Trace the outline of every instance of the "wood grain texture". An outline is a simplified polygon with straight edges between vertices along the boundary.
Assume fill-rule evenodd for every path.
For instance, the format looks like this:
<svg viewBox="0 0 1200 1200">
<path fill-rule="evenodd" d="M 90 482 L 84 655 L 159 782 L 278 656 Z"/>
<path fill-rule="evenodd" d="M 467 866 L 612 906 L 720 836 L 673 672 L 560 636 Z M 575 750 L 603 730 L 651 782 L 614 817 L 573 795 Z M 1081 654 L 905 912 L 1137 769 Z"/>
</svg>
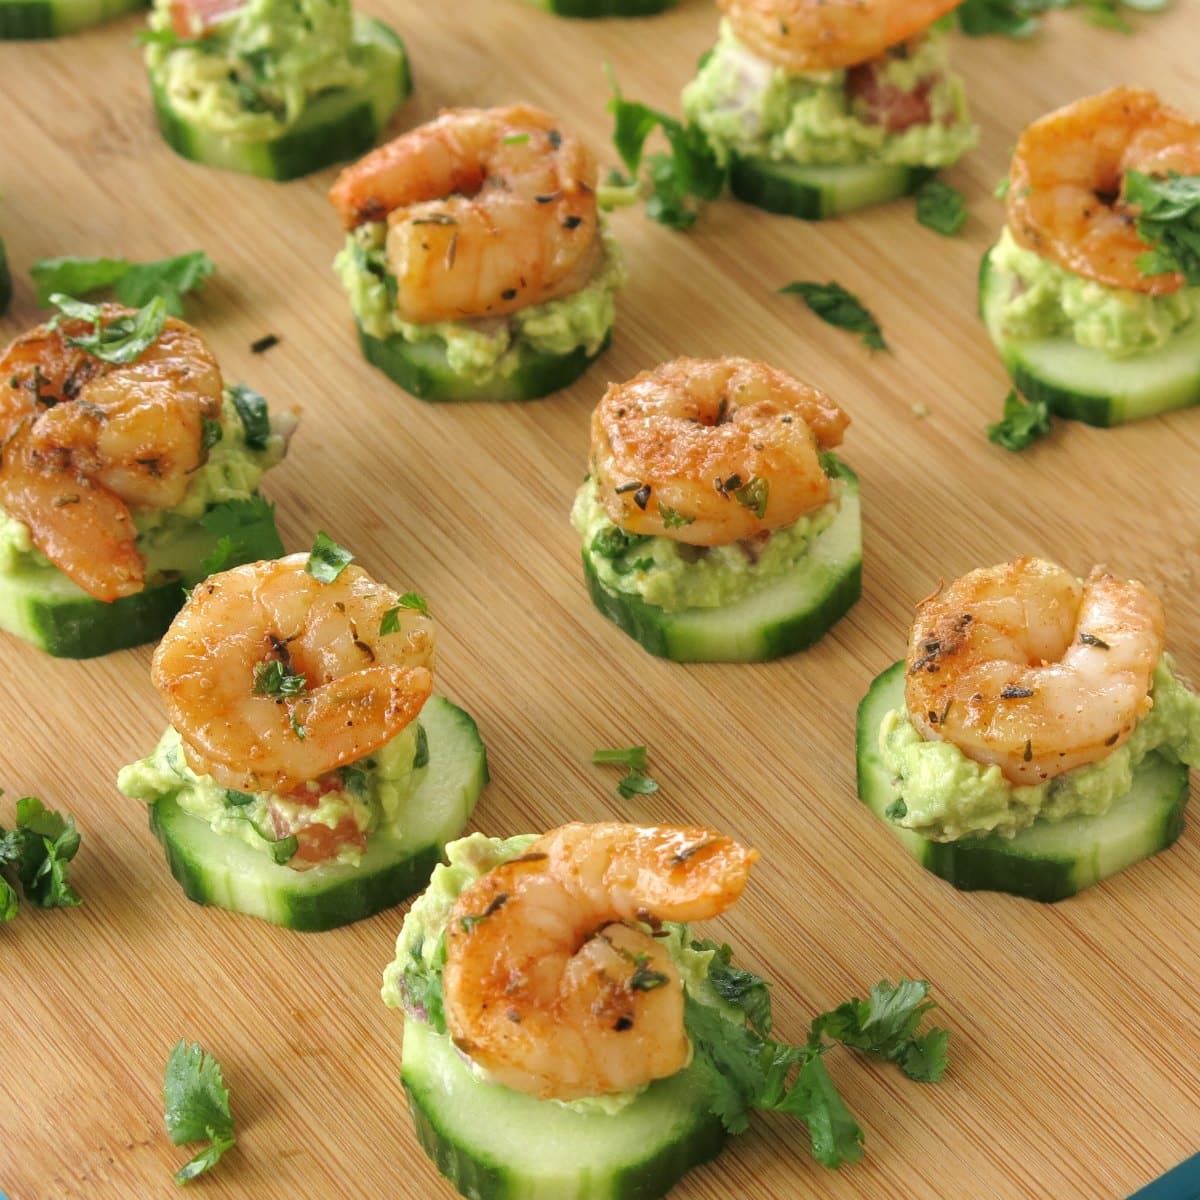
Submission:
<svg viewBox="0 0 1200 1200">
<path fill-rule="evenodd" d="M 677 1189 L 679 1200 L 889 1197 L 1119 1198 L 1200 1147 L 1199 834 L 1194 820 L 1176 849 L 1054 908 L 953 889 L 919 870 L 854 797 L 854 707 L 873 674 L 900 655 L 912 604 L 941 577 L 1031 551 L 1085 572 L 1097 560 L 1157 585 L 1169 609 L 1171 645 L 1183 670 L 1199 677 L 1200 411 L 1184 412 L 1110 432 L 1068 424 L 1019 457 L 988 445 L 980 432 L 997 415 L 1008 383 L 974 313 L 974 271 L 1003 217 L 991 194 L 1020 128 L 1048 108 L 1120 81 L 1156 85 L 1169 100 L 1200 113 L 1200 37 L 1194 0 L 1181 0 L 1125 38 L 1059 13 L 1029 42 L 958 39 L 955 49 L 981 129 L 981 146 L 948 176 L 966 191 L 972 213 L 963 237 L 949 241 L 917 226 L 908 202 L 813 226 L 721 202 L 684 238 L 624 211 L 612 219 L 632 267 L 611 352 L 570 391 L 526 407 L 429 408 L 405 396 L 359 359 L 341 290 L 328 268 L 341 236 L 323 196 L 333 172 L 285 186 L 209 171 L 174 158 L 155 133 L 130 20 L 59 43 L 0 46 L 0 221 L 18 288 L 4 338 L 37 321 L 26 270 L 37 257 L 69 253 L 155 257 L 204 246 L 220 268 L 189 315 L 209 336 L 227 374 L 304 413 L 290 457 L 268 480 L 288 549 L 304 549 L 321 526 L 394 586 L 426 592 L 440 624 L 440 688 L 478 717 L 494 770 L 475 827 L 506 834 L 574 819 L 706 820 L 764 849 L 746 899 L 713 929 L 774 982 L 778 1029 L 799 1039 L 812 1016 L 884 976 L 928 977 L 953 1035 L 953 1067 L 943 1084 L 927 1088 L 839 1052 L 829 1064 L 868 1136 L 865 1162 L 832 1174 L 811 1162 L 803 1129 L 767 1118 Z M 174 1196 L 171 1172 L 186 1156 L 162 1132 L 162 1066 L 178 1038 L 198 1039 L 225 1064 L 240 1144 L 196 1192 L 215 1197 L 450 1196 L 415 1144 L 398 1082 L 400 1019 L 377 999 L 402 912 L 323 935 L 300 935 L 186 902 L 169 877 L 140 807 L 114 791 L 117 767 L 149 750 L 164 724 L 143 649 L 84 664 L 50 660 L 8 638 L 0 697 L 0 823 L 20 793 L 75 813 L 85 838 L 72 872 L 82 909 L 24 913 L 0 932 L 0 1188 L 14 1200 Z M 865 505 L 865 598 L 809 653 L 762 667 L 682 667 L 650 659 L 590 608 L 566 511 L 585 464 L 588 414 L 604 384 L 679 353 L 759 356 L 827 388 L 854 416 L 844 455 L 861 475 Z M 605 155 L 609 128 L 601 63 L 612 62 L 628 94 L 668 108 L 716 29 L 712 5 L 695 0 L 648 22 L 567 23 L 508 0 L 363 3 L 408 38 L 418 86 L 400 124 L 426 119 L 443 105 L 529 100 L 555 110 Z M 895 351 L 871 355 L 775 289 L 794 278 L 835 279 L 865 298 Z M 647 742 L 659 794 L 620 801 L 610 772 L 587 765 L 595 746 Z M 283 341 L 260 358 L 248 346 L 268 331 Z"/>
</svg>

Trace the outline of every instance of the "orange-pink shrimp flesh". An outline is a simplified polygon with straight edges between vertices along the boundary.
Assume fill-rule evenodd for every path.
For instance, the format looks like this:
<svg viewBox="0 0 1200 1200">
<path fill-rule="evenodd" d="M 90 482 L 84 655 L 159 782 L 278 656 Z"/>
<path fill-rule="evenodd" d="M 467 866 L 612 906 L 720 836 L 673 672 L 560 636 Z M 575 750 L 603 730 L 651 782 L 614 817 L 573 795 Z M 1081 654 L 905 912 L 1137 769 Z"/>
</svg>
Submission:
<svg viewBox="0 0 1200 1200">
<path fill-rule="evenodd" d="M 888 48 L 915 37 L 959 4 L 962 0 L 718 0 L 737 39 L 753 53 L 791 73 L 818 72 L 854 66 L 882 55 Z"/>
<path fill-rule="evenodd" d="M 831 399 L 817 389 L 765 364 L 742 358 L 708 360 L 681 358 L 661 365 L 625 383 L 610 385 L 593 414 L 591 428 L 591 469 L 602 502 L 612 521 L 628 532 L 666 537 L 700 546 L 725 545 L 786 525 L 830 500 L 830 481 L 820 463 L 820 452 L 839 444 L 850 419 Z"/>
<path fill-rule="evenodd" d="M 222 382 L 217 362 L 199 333 L 181 321 L 168 318 L 159 337 L 131 364 L 110 364 L 65 340 L 92 332 L 91 322 L 72 318 L 56 329 L 41 325 L 13 341 L 0 360 L 0 507 L 28 528 L 34 545 L 82 589 L 98 600 L 111 601 L 142 590 L 145 564 L 135 544 L 137 532 L 129 510 L 171 508 L 180 502 L 196 469 L 203 461 L 203 421 L 220 415 Z M 105 325 L 130 310 L 105 304 L 101 319 Z"/>
<path fill-rule="evenodd" d="M 1159 600 L 1140 582 L 1118 578 L 1096 567 L 1083 583 L 1062 568 L 1039 558 L 1020 559 L 970 572 L 920 603 L 910 639 L 906 680 L 906 704 L 910 720 L 926 739 L 949 741 L 977 762 L 997 764 L 1011 784 L 1034 785 L 1107 755 L 1127 739 L 1135 724 L 1151 709 L 1150 685 L 1164 642 L 1164 614 Z"/>
<path fill-rule="evenodd" d="M 453 110 L 375 150 L 340 174 L 329 196 L 348 230 L 366 222 L 387 221 L 386 255 L 397 285 L 396 306 L 401 319 L 417 324 L 506 315 L 577 291 L 593 276 L 601 258 L 596 199 L 597 166 L 589 150 L 549 115 L 525 104 L 505 108 Z"/>
<path fill-rule="evenodd" d="M 163 638 L 152 660 L 152 675 L 193 770 L 235 790 L 284 793 L 366 756 L 396 735 L 415 718 L 432 691 L 433 628 L 429 620 L 400 605 L 400 596 L 351 563 L 332 583 L 319 582 L 304 570 L 308 555 L 300 554 L 246 565 L 212 576 L 197 586 Z M 273 670 L 303 680 L 288 693 L 263 688 L 263 672 Z M 396 631 L 383 634 L 383 617 L 395 608 Z"/>
<path fill-rule="evenodd" d="M 1144 275 L 1137 262 L 1150 248 L 1136 230 L 1136 213 L 1123 199 L 1125 174 L 1133 169 L 1151 175 L 1200 174 L 1200 123 L 1166 105 L 1148 88 L 1117 87 L 1095 96 L 1080 99 L 1043 117 L 1026 128 L 1014 152 L 1007 193 L 1008 224 L 1016 241 L 1026 248 L 1068 270 L 1104 285 L 1157 295 L 1175 291 L 1185 285 L 1179 273 Z"/>
<path fill-rule="evenodd" d="M 524 855 L 492 870 L 459 894 L 448 923 L 443 988 L 447 1026 L 455 1044 L 502 1085 L 540 1097 L 567 1100 L 625 1091 L 676 1073 L 688 1062 L 690 1047 L 683 1025 L 683 987 L 670 954 L 644 927 L 667 921 L 691 921 L 719 915 L 739 898 L 757 854 L 723 835 L 702 827 L 608 825 L 569 824 L 545 834 Z"/>
</svg>

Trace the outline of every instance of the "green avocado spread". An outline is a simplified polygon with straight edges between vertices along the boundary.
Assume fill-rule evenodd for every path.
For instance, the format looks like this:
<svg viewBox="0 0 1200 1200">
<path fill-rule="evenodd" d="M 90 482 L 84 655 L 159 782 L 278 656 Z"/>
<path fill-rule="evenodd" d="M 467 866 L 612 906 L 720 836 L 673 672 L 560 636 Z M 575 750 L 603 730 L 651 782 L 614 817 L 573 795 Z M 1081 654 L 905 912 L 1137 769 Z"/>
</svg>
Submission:
<svg viewBox="0 0 1200 1200">
<path fill-rule="evenodd" d="M 348 0 L 252 0 L 218 17 L 207 29 L 196 29 L 197 38 L 178 38 L 172 34 L 174 0 L 156 0 L 148 22 L 153 36 L 146 49 L 146 64 L 156 85 L 162 89 L 173 111 L 185 120 L 232 140 L 257 141 L 277 137 L 298 120 L 312 97 L 334 89 L 363 87 L 372 73 L 376 48 L 358 25 Z"/>
<path fill-rule="evenodd" d="M 601 583 L 610 591 L 628 593 L 669 612 L 728 605 L 789 572 L 806 553 L 814 540 L 832 525 L 839 512 L 847 483 L 838 477 L 832 480 L 831 499 L 824 505 L 759 539 L 712 547 L 695 546 L 666 537 L 629 534 L 612 522 L 600 499 L 598 483 L 589 477 L 577 492 L 570 517 L 590 555 L 590 561 Z"/>
<path fill-rule="evenodd" d="M 1155 668 L 1151 691 L 1153 706 L 1124 743 L 1098 761 L 1073 769 L 1036 786 L 1012 785 L 997 765 L 976 762 L 948 741 L 925 740 L 903 710 L 891 710 L 880 727 L 879 742 L 882 759 L 895 778 L 904 813 L 890 818 L 898 824 L 935 841 L 951 841 L 972 835 L 994 833 L 1011 838 L 1036 820 L 1056 821 L 1075 816 L 1101 815 L 1132 786 L 1133 770 L 1153 750 L 1191 766 L 1200 766 L 1200 697 L 1174 676 L 1172 659 L 1164 654 Z"/>
<path fill-rule="evenodd" d="M 596 274 L 585 287 L 564 297 L 519 310 L 509 316 L 424 324 L 405 323 L 394 309 L 395 281 L 390 272 L 386 252 L 386 222 L 369 222 L 348 233 L 345 246 L 334 259 L 334 269 L 343 283 L 356 319 L 366 332 L 379 340 L 398 336 L 413 344 L 437 340 L 444 344 L 448 365 L 458 375 L 478 385 L 509 376 L 519 367 L 521 349 L 562 356 L 582 347 L 589 356 L 600 350 L 615 320 L 615 294 L 625 281 L 625 270 L 618 245 L 607 229 L 602 228 L 603 260 Z"/>
<path fill-rule="evenodd" d="M 880 123 L 868 121 L 864 105 L 847 93 L 847 70 L 792 74 L 759 58 L 736 40 L 727 22 L 723 22 L 717 43 L 681 96 L 684 112 L 703 131 L 723 164 L 733 155 L 805 164 L 844 165 L 866 163 L 938 167 L 953 163 L 977 142 L 977 130 L 970 122 L 962 80 L 950 70 L 944 34 L 936 29 L 891 55 L 879 82 L 909 93 L 923 81 L 933 80 L 928 92 L 931 120 L 892 134 Z"/>
<path fill-rule="evenodd" d="M 224 395 L 220 418 L 221 438 L 209 447 L 206 460 L 193 474 L 183 500 L 173 509 L 131 510 L 137 533 L 137 549 L 145 558 L 147 587 L 171 575 L 195 575 L 197 545 L 213 541 L 201 528 L 203 520 L 222 505 L 238 505 L 257 499 L 256 489 L 263 474 L 282 460 L 297 419 L 290 413 L 271 413 L 268 433 L 261 448 L 249 446 L 245 426 L 228 388 Z M 34 547 L 29 528 L 0 509 L 0 576 L 26 571 L 52 569 L 47 559 Z"/>
<path fill-rule="evenodd" d="M 243 793 L 222 787 L 212 777 L 196 775 L 186 762 L 179 732 L 169 726 L 150 756 L 121 768 L 116 785 L 126 796 L 152 804 L 164 797 L 172 797 L 186 813 L 208 824 L 218 834 L 236 839 L 282 863 L 287 861 L 288 846 L 275 833 L 275 819 L 281 828 L 292 829 L 313 824 L 335 829 L 348 817 L 360 833 L 369 835 L 382 828 L 400 833 L 404 824 L 406 801 L 425 771 L 428 760 L 417 766 L 422 740 L 418 722 L 414 722 L 369 756 L 334 772 L 340 784 L 336 788 L 314 782 L 304 785 L 309 797 L 268 793 Z M 359 846 L 344 843 L 333 862 L 358 866 L 363 854 Z"/>
<path fill-rule="evenodd" d="M 413 903 L 397 939 L 395 959 L 384 969 L 381 997 L 388 1007 L 400 1009 L 411 1019 L 425 1021 L 441 1033 L 446 1033 L 442 1001 L 441 973 L 446 959 L 445 932 L 453 906 L 462 891 L 495 867 L 525 853 L 538 836 L 530 834 L 501 839 L 475 833 L 446 845 L 446 864 L 435 867 L 427 890 Z M 695 1000 L 719 1009 L 730 1021 L 742 1022 L 740 1014 L 717 995 L 708 979 L 713 950 L 696 950 L 688 943 L 686 926 L 666 924 L 663 942 L 671 954 L 687 993 Z M 582 1114 L 615 1115 L 634 1101 L 644 1088 L 565 1102 L 549 1100 Z M 467 1060 L 474 1074 L 482 1081 L 489 1081 L 486 1070 Z"/>
<path fill-rule="evenodd" d="M 1117 359 L 1160 350 L 1178 330 L 1192 321 L 1200 310 L 1200 287 L 1185 287 L 1169 293 L 1154 295 L 1100 284 L 1064 268 L 1019 245 L 1007 226 L 989 254 L 990 267 L 1009 279 L 1007 298 L 999 313 L 1001 334 L 1014 338 L 1041 338 L 1064 337 Z"/>
</svg>

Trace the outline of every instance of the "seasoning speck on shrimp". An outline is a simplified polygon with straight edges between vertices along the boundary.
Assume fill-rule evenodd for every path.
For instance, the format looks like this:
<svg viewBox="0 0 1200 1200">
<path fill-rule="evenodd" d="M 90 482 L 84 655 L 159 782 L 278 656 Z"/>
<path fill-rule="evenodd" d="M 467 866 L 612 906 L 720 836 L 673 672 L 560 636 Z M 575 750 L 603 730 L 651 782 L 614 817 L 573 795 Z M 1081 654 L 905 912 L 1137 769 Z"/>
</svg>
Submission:
<svg viewBox="0 0 1200 1200">
<path fill-rule="evenodd" d="M 1117 87 L 1095 96 L 1080 99 L 1032 123 L 1023 133 L 1014 152 L 1007 194 L 1008 222 L 1017 243 L 1070 271 L 1103 285 L 1156 295 L 1180 290 L 1185 281 L 1179 273 L 1144 275 L 1137 262 L 1150 249 L 1137 232 L 1134 210 L 1123 199 L 1125 174 L 1133 170 L 1156 176 L 1200 173 L 1200 123 L 1162 103 L 1156 94 L 1143 88 Z"/>
<path fill-rule="evenodd" d="M 664 921 L 694 921 L 722 913 L 739 898 L 758 853 L 702 827 L 641 827 L 613 824 L 561 826 L 534 842 L 525 854 L 492 870 L 458 895 L 448 923 L 443 988 L 447 1028 L 456 1045 L 502 1085 L 542 1098 L 566 1100 L 622 1092 L 674 1074 L 687 1064 L 691 1050 L 684 1027 L 682 982 L 669 952 L 643 928 Z"/>
<path fill-rule="evenodd" d="M 183 741 L 189 766 L 197 775 L 209 775 L 228 789 L 284 793 L 373 752 L 405 728 L 418 714 L 432 691 L 433 627 L 426 618 L 401 605 L 401 597 L 351 563 L 330 583 L 321 582 L 306 572 L 307 555 L 299 554 L 238 567 L 214 576 L 197 586 L 159 645 L 153 659 L 152 678 Z M 383 617 L 392 612 L 398 630 L 382 635 Z"/>
<path fill-rule="evenodd" d="M 35 547 L 94 599 L 109 602 L 142 590 L 146 571 L 130 510 L 169 509 L 181 502 L 194 472 L 204 461 L 203 422 L 219 417 L 223 385 L 217 362 L 201 336 L 185 322 L 168 318 L 159 336 L 131 363 L 114 365 L 68 342 L 92 332 L 91 322 L 69 318 L 56 327 L 41 325 L 13 341 L 0 360 L 0 507 L 28 528 Z M 103 305 L 100 318 L 104 327 L 131 311 L 116 305 Z"/>
<path fill-rule="evenodd" d="M 1151 710 L 1151 680 L 1164 646 L 1164 615 L 1160 601 L 1140 581 L 1124 580 L 1096 567 L 1083 583 L 1062 568 L 1039 558 L 1020 559 L 970 572 L 919 604 L 907 658 L 906 705 L 911 722 L 927 740 L 947 740 L 977 762 L 997 764 L 1011 784 L 1037 784 L 1108 755 L 1128 738 L 1136 723 Z"/>
<path fill-rule="evenodd" d="M 821 466 L 820 452 L 839 445 L 850 418 L 824 393 L 764 364 L 741 358 L 707 360 L 680 358 L 609 388 L 592 415 L 590 464 L 611 521 L 630 533 L 666 537 L 699 546 L 724 545 L 788 525 L 830 499 L 830 480 Z"/>
<path fill-rule="evenodd" d="M 432 121 L 381 147 L 342 172 L 329 195 L 347 230 L 367 222 L 387 221 L 386 257 L 396 282 L 395 307 L 403 321 L 421 324 L 505 315 L 576 292 L 587 284 L 602 259 L 595 192 L 598 171 L 590 151 L 546 113 L 525 104 L 503 108 L 448 110 Z"/>
<path fill-rule="evenodd" d="M 792 73 L 827 71 L 860 64 L 883 54 L 886 50 L 917 35 L 957 6 L 962 0 L 718 0 L 738 40 L 760 56 Z"/>
</svg>

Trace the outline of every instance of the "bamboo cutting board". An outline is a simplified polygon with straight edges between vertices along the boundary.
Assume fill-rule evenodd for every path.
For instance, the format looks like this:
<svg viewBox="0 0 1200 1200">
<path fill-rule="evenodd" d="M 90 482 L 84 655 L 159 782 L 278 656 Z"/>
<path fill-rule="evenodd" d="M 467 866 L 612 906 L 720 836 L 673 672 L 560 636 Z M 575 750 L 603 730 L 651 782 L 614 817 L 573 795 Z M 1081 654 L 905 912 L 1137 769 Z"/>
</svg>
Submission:
<svg viewBox="0 0 1200 1200">
<path fill-rule="evenodd" d="M 839 1050 L 829 1066 L 866 1132 L 866 1160 L 833 1174 L 810 1160 L 802 1127 L 768 1117 L 678 1188 L 678 1199 L 1121 1197 L 1200 1147 L 1200 828 L 1194 820 L 1174 850 L 1052 908 L 991 894 L 961 894 L 917 868 L 854 796 L 854 707 L 874 674 L 901 655 L 913 603 L 944 577 L 1021 553 L 1046 554 L 1082 574 L 1098 560 L 1158 587 L 1169 610 L 1169 642 L 1183 671 L 1199 679 L 1200 411 L 1184 412 L 1111 432 L 1061 422 L 1052 437 L 1018 457 L 988 445 L 981 429 L 997 417 L 1008 383 L 974 313 L 975 267 L 1003 219 L 992 193 L 1019 129 L 1048 108 L 1121 81 L 1155 85 L 1167 99 L 1200 115 L 1200 37 L 1194 0 L 1179 0 L 1127 38 L 1060 13 L 1031 41 L 958 39 L 955 49 L 981 129 L 980 147 L 948 176 L 967 193 L 972 217 L 953 241 L 918 227 L 907 201 L 817 226 L 728 203 L 712 205 L 692 235 L 678 236 L 626 211 L 612 218 L 631 265 L 612 351 L 567 393 L 524 407 L 428 408 L 361 362 L 330 261 L 342 237 L 324 196 L 333 172 L 284 186 L 207 170 L 176 159 L 157 138 L 133 36 L 137 18 L 58 43 L 0 45 L 0 225 L 18 286 L 4 338 L 38 321 L 26 270 L 43 255 L 108 253 L 148 259 L 203 246 L 220 268 L 188 315 L 209 336 L 227 374 L 304 413 L 289 459 L 266 482 L 291 551 L 325 528 L 384 581 L 425 592 L 439 621 L 439 688 L 477 716 L 494 772 L 473 826 L 503 835 L 577 819 L 708 821 L 761 848 L 764 855 L 743 903 L 707 932 L 732 941 L 745 964 L 773 979 L 778 1031 L 799 1040 L 812 1016 L 885 977 L 929 978 L 952 1036 L 952 1067 L 943 1083 L 924 1087 Z M 209 1197 L 385 1196 L 421 1200 L 451 1195 L 416 1145 L 398 1081 L 401 1019 L 377 998 L 402 910 L 330 934 L 300 935 L 184 901 L 137 805 L 114 791 L 116 769 L 152 747 L 165 720 L 148 678 L 149 647 L 86 663 L 54 661 L 6 638 L 0 704 L 0 824 L 23 793 L 75 814 L 84 842 L 71 871 L 83 908 L 22 914 L 0 932 L 0 1188 L 13 1200 L 174 1196 L 171 1174 L 190 1152 L 170 1146 L 162 1127 L 162 1066 L 177 1039 L 199 1040 L 225 1065 L 239 1145 L 195 1190 Z M 590 607 L 566 513 L 586 465 L 587 417 L 604 385 L 676 354 L 760 356 L 826 388 L 854 417 L 844 454 L 863 479 L 866 595 L 849 616 L 812 651 L 771 665 L 683 667 L 651 659 Z M 507 0 L 364 3 L 408 38 L 418 86 L 400 124 L 427 119 L 441 106 L 526 99 L 556 111 L 611 162 L 602 62 L 611 61 L 627 94 L 677 112 L 677 93 L 715 33 L 715 8 L 700 0 L 646 22 L 566 22 Z M 794 278 L 835 279 L 862 297 L 879 318 L 894 352 L 871 354 L 775 290 Z M 647 743 L 659 794 L 621 801 L 611 772 L 588 765 L 594 747 Z M 262 357 L 248 347 L 267 332 L 282 342 Z"/>
</svg>

